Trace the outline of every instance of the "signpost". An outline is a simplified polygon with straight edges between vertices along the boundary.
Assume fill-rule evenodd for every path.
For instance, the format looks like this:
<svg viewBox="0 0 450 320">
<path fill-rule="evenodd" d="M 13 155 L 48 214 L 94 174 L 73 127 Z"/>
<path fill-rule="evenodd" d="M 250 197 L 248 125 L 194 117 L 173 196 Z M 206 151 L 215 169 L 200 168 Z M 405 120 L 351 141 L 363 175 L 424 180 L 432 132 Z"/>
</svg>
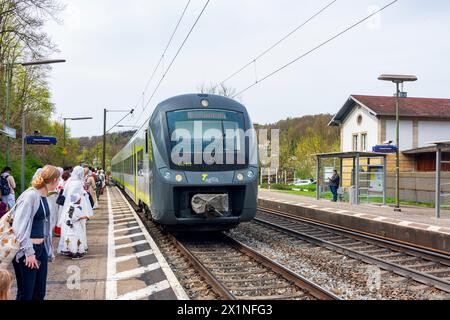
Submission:
<svg viewBox="0 0 450 320">
<path fill-rule="evenodd" d="M 373 147 L 373 152 L 378 153 L 396 153 L 398 149 L 397 146 L 391 145 L 377 145 Z"/>
<path fill-rule="evenodd" d="M 57 138 L 55 137 L 35 136 L 28 136 L 24 139 L 26 139 L 26 144 L 31 145 L 56 145 L 57 143 Z"/>
</svg>

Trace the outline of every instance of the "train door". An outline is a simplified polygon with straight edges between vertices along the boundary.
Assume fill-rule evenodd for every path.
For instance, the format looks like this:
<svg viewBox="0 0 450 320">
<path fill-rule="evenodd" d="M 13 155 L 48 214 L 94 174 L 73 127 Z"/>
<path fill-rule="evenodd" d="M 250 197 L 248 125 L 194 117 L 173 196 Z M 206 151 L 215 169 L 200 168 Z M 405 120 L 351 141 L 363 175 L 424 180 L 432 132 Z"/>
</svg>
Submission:
<svg viewBox="0 0 450 320">
<path fill-rule="evenodd" d="M 141 202 L 145 202 L 144 187 L 145 182 L 144 179 L 144 150 L 143 146 L 136 146 L 135 152 L 136 151 L 135 157 L 136 159 L 136 179 L 137 199 L 137 203 Z"/>
</svg>

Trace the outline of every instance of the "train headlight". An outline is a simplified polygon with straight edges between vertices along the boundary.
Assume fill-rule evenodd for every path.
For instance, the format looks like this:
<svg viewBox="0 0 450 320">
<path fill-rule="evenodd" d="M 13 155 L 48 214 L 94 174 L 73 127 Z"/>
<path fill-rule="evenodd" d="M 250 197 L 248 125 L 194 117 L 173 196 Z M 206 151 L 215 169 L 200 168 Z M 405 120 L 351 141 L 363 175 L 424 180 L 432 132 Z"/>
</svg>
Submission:
<svg viewBox="0 0 450 320">
<path fill-rule="evenodd" d="M 254 178 L 255 175 L 253 171 L 249 170 L 247 173 L 247 177 L 250 179 Z"/>
<path fill-rule="evenodd" d="M 179 174 L 177 174 L 175 178 L 177 182 L 182 182 L 183 180 L 183 176 Z"/>
<path fill-rule="evenodd" d="M 209 106 L 209 101 L 205 99 L 204 98 L 201 102 L 201 103 L 204 108 L 208 108 Z"/>
<path fill-rule="evenodd" d="M 238 173 L 236 176 L 237 180 L 239 181 L 243 181 L 244 179 L 244 175 L 242 173 Z"/>
<path fill-rule="evenodd" d="M 166 171 L 163 175 L 166 180 L 171 180 L 172 176 L 172 174 L 168 171 Z"/>
</svg>

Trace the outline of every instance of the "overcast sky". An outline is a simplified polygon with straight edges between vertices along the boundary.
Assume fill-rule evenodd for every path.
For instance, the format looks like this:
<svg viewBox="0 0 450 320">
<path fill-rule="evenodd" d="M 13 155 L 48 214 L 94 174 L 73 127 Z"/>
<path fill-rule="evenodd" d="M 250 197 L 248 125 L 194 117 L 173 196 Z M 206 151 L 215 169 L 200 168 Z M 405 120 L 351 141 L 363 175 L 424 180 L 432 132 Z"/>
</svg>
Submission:
<svg viewBox="0 0 450 320">
<path fill-rule="evenodd" d="M 100 135 L 102 131 L 103 109 L 128 109 L 138 105 L 136 116 L 124 124 L 141 124 L 158 102 L 179 94 L 196 92 L 200 85 L 219 82 L 248 62 L 295 27 L 326 5 L 331 0 L 212 0 L 184 48 L 152 101 L 142 115 L 143 90 L 164 48 L 187 1 L 179 0 L 66 0 L 68 6 L 61 16 L 62 24 L 51 22 L 45 28 L 61 51 L 53 56 L 68 59 L 66 64 L 54 66 L 49 80 L 58 117 L 94 116 L 94 121 L 69 124 L 74 136 Z M 380 73 L 402 73 L 418 75 L 419 81 L 404 88 L 412 96 L 450 98 L 450 41 L 448 41 L 450 1 L 400 0 L 380 15 L 349 32 L 243 94 L 241 98 L 248 109 L 254 122 L 271 123 L 281 119 L 319 113 L 335 113 L 351 94 L 393 95 L 394 84 L 376 81 Z M 336 3 L 278 47 L 256 63 L 256 74 L 260 78 L 329 38 L 392 0 L 338 0 Z M 189 8 L 165 60 L 166 68 L 204 5 L 205 0 L 192 0 Z M 252 67 L 227 83 L 238 91 L 255 82 L 255 68 Z M 145 101 L 149 98 L 162 74 L 162 67 L 145 94 Z M 120 119 L 121 114 L 110 114 L 108 127 Z"/>
</svg>

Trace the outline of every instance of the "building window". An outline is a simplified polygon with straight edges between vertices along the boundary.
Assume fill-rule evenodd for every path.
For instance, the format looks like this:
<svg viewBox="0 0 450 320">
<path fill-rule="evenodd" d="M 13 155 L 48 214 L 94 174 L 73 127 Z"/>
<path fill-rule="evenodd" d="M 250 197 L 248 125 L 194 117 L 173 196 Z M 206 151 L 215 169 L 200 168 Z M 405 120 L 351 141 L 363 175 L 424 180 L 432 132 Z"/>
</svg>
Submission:
<svg viewBox="0 0 450 320">
<path fill-rule="evenodd" d="M 354 151 L 358 151 L 358 134 L 353 134 L 352 140 L 353 138 L 352 146 L 352 150 Z"/>
<path fill-rule="evenodd" d="M 361 136 L 361 151 L 367 151 L 367 133 L 362 133 Z"/>
</svg>

